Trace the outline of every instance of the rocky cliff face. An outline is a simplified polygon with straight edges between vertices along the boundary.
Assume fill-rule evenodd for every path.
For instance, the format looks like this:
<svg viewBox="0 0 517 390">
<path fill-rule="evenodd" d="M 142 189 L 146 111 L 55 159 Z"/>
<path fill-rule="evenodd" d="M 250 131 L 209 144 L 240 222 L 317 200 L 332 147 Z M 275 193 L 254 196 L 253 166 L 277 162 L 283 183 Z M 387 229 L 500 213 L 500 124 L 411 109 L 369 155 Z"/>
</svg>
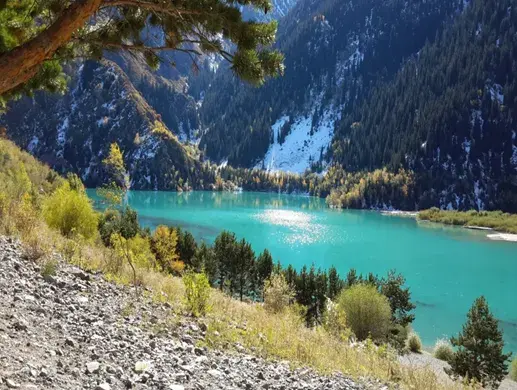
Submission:
<svg viewBox="0 0 517 390">
<path fill-rule="evenodd" d="M 124 389 L 166 389 L 170 390 L 201 389 L 221 390 L 236 389 L 299 389 L 352 390 L 380 388 L 376 383 L 359 384 L 341 375 L 322 377 L 307 369 L 291 370 L 287 363 L 269 362 L 242 352 L 236 353 L 209 350 L 195 345 L 205 337 L 206 325 L 189 317 L 176 314 L 166 305 L 153 303 L 143 296 L 136 298 L 133 290 L 108 283 L 101 276 L 88 273 L 59 261 L 56 275 L 42 277 L 40 265 L 24 259 L 22 247 L 10 238 L 0 237 L 0 289 L 2 295 L 0 309 L 0 387 L 12 389 L 93 389 L 97 390 Z M 236 345 L 242 351 L 244 347 Z"/>
</svg>

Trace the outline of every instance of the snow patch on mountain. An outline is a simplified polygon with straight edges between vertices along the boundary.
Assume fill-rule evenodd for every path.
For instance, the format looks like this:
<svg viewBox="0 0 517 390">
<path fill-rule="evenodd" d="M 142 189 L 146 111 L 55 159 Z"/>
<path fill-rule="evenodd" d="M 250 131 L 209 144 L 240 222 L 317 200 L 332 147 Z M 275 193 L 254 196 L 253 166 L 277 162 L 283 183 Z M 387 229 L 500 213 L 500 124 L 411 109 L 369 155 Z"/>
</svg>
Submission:
<svg viewBox="0 0 517 390">
<path fill-rule="evenodd" d="M 494 84 L 493 86 L 489 87 L 489 93 L 490 91 L 492 101 L 497 101 L 500 105 L 504 104 L 504 102 L 503 87 L 499 84 Z"/>
<path fill-rule="evenodd" d="M 300 116 L 294 120 L 289 133 L 281 145 L 278 141 L 278 135 L 282 127 L 290 120 L 289 116 L 283 116 L 276 121 L 272 126 L 274 138 L 274 142 L 269 148 L 264 159 L 256 165 L 256 168 L 263 168 L 272 172 L 282 171 L 296 173 L 302 173 L 309 169 L 313 163 L 320 161 L 321 154 L 325 153 L 332 139 L 334 132 L 334 124 L 340 117 L 338 109 L 328 109 L 324 111 L 321 119 L 316 126 L 312 125 L 314 115 Z"/>
<path fill-rule="evenodd" d="M 338 54 L 338 59 L 337 59 L 335 76 L 336 80 L 336 86 L 341 86 L 344 84 L 347 77 L 350 73 L 350 71 L 356 68 L 363 62 L 364 58 L 364 54 L 359 50 L 360 44 L 359 39 L 355 39 L 350 45 L 350 48 L 353 52 L 347 58 L 344 53 Z"/>
<path fill-rule="evenodd" d="M 517 146 L 514 144 L 512 144 L 512 156 L 510 159 L 511 163 L 514 167 L 515 170 L 517 170 Z M 512 131 L 512 141 L 514 141 L 515 143 L 516 135 L 516 130 Z"/>
</svg>

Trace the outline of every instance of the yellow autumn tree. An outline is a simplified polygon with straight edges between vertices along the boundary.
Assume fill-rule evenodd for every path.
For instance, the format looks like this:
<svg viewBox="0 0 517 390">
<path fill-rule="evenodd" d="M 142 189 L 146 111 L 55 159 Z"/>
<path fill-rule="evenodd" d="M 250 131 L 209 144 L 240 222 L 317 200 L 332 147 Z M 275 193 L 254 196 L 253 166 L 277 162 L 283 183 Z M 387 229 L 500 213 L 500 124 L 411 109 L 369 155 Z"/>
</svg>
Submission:
<svg viewBox="0 0 517 390">
<path fill-rule="evenodd" d="M 184 270 L 184 263 L 178 259 L 179 257 L 176 251 L 176 247 L 178 238 L 175 230 L 163 225 L 161 225 L 156 228 L 152 238 L 152 248 L 158 263 L 163 270 L 179 274 Z"/>
<path fill-rule="evenodd" d="M 108 155 L 102 162 L 107 174 L 109 177 L 111 182 L 113 182 L 119 187 L 123 189 L 129 189 L 129 176 L 125 167 L 123 158 L 123 154 L 118 144 L 115 142 L 110 145 L 110 150 Z"/>
</svg>

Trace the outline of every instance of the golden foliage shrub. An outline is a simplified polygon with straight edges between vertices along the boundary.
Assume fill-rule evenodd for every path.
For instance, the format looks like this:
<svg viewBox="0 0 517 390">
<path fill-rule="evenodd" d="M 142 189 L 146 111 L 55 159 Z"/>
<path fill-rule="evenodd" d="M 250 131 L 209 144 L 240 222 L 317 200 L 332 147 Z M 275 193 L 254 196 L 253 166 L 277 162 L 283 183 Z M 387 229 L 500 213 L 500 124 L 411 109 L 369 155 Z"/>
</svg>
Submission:
<svg viewBox="0 0 517 390">
<path fill-rule="evenodd" d="M 183 271 L 184 265 L 179 259 L 176 249 L 178 239 L 176 231 L 174 229 L 170 229 L 166 226 L 160 224 L 156 229 L 152 237 L 152 249 L 156 257 L 158 263 L 163 271 L 173 271 L 174 273 L 179 274 Z"/>
<path fill-rule="evenodd" d="M 283 274 L 273 274 L 270 278 L 265 281 L 264 288 L 264 305 L 267 310 L 274 313 L 278 313 L 287 308 L 294 297 L 294 292 L 288 283 Z"/>
<path fill-rule="evenodd" d="M 58 230 L 65 236 L 70 237 L 76 235 L 82 236 L 86 239 L 91 239 L 97 234 L 97 228 L 98 218 L 90 200 L 84 192 L 71 190 L 69 183 L 65 183 L 54 192 L 54 193 L 44 200 L 43 205 L 43 216 L 47 224 L 52 228 Z"/>
</svg>

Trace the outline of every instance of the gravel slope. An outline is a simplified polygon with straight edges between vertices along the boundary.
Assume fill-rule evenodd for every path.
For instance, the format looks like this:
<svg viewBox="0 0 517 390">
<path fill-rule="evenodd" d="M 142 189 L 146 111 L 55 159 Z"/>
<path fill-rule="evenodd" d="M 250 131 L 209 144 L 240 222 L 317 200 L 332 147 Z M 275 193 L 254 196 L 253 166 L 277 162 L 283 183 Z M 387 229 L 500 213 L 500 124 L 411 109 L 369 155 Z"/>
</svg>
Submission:
<svg viewBox="0 0 517 390">
<path fill-rule="evenodd" d="M 196 347 L 196 341 L 204 338 L 204 325 L 186 317 L 176 315 L 165 305 L 154 304 L 142 298 L 136 300 L 133 290 L 106 282 L 100 275 L 89 274 L 60 262 L 56 276 L 44 279 L 38 266 L 24 259 L 19 244 L 8 238 L 0 237 L 0 371 L 0 388 L 39 389 L 166 389 L 170 390 L 207 389 L 265 389 L 290 390 L 379 388 L 375 383 L 357 383 L 342 376 L 326 377 L 320 376 L 307 369 L 290 370 L 287 363 L 266 361 L 244 354 L 233 354 Z"/>
</svg>

